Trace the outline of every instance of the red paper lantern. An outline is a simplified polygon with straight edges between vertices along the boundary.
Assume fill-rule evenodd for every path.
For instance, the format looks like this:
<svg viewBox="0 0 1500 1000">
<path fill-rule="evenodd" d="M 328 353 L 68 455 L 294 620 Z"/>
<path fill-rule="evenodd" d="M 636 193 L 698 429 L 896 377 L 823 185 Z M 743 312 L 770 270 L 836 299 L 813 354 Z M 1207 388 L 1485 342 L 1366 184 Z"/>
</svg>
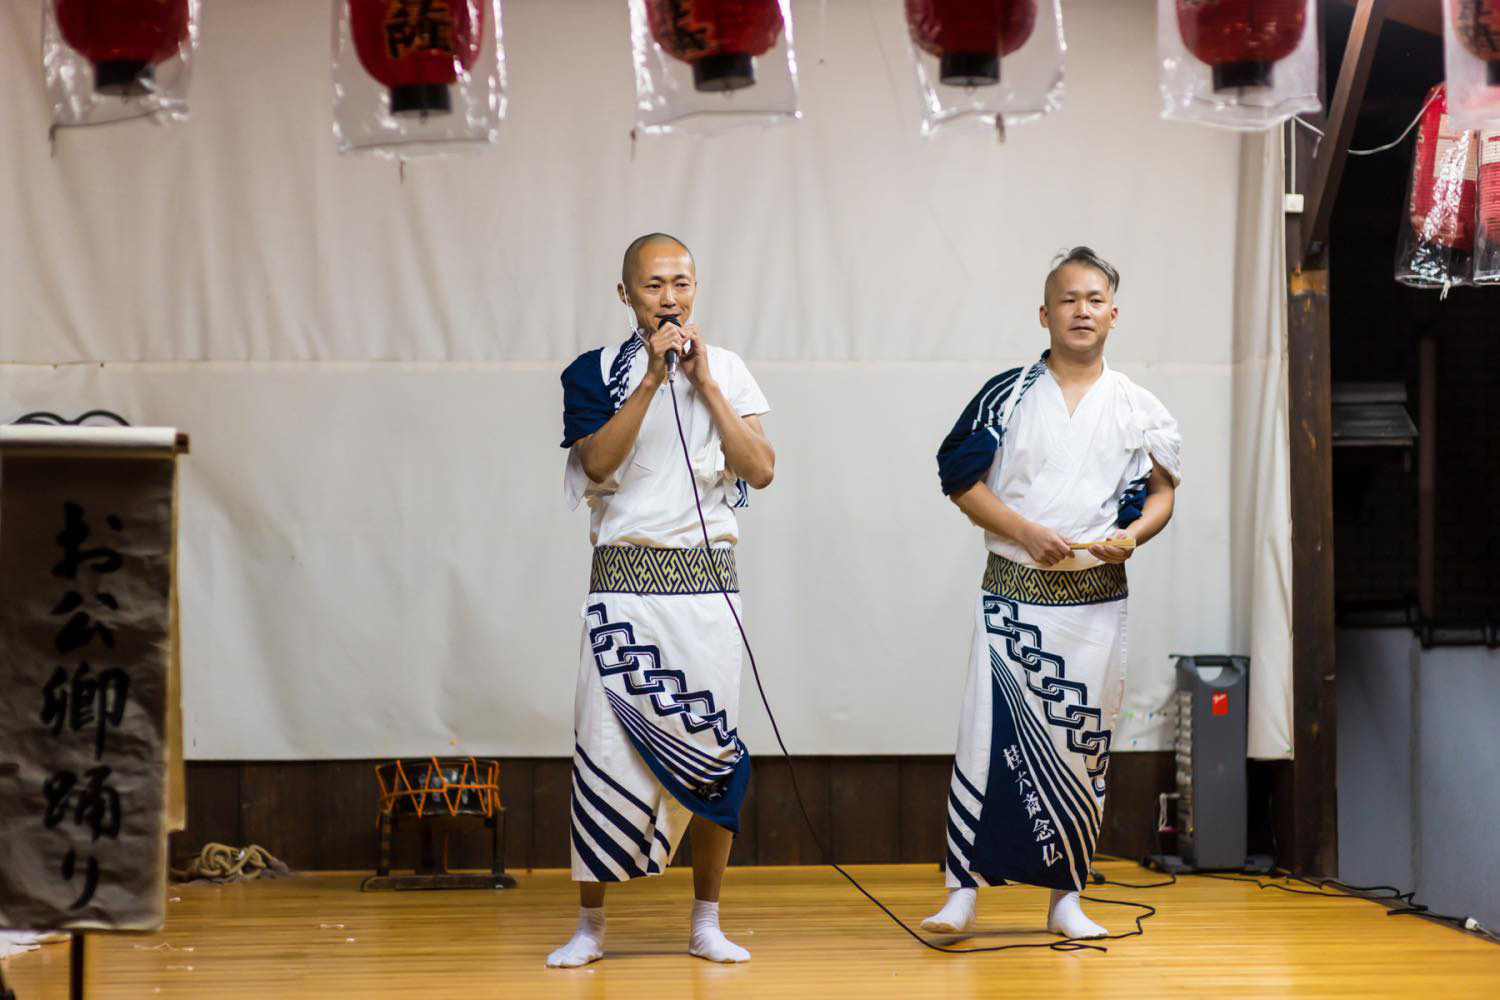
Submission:
<svg viewBox="0 0 1500 1000">
<path fill-rule="evenodd" d="M 972 87 L 998 84 L 1000 77 L 1000 59 L 1020 48 L 1032 35 L 1037 15 L 1036 0 L 906 0 L 907 21 L 911 38 L 920 49 L 939 58 L 939 79 L 944 85 Z"/>
<path fill-rule="evenodd" d="M 1302 39 L 1306 24 L 1306 0 L 1177 0 L 1178 26 L 1184 43 L 1193 54 L 1212 68 L 1213 88 L 1218 91 L 1250 87 L 1270 87 L 1273 79 L 1273 65 L 1296 50 Z"/>
<path fill-rule="evenodd" d="M 669 54 L 692 67 L 695 88 L 702 92 L 725 92 L 752 86 L 755 82 L 753 58 L 767 52 L 777 43 L 784 25 L 778 0 L 647 0 L 647 11 L 652 38 Z"/>
<path fill-rule="evenodd" d="M 189 32 L 189 0 L 56 0 L 55 10 L 58 27 L 66 43 L 89 59 L 94 67 L 94 85 L 97 92 L 122 96 L 135 96 L 148 92 L 154 66 L 176 55 Z"/>
<path fill-rule="evenodd" d="M 401 115 L 447 114 L 452 108 L 449 87 L 476 62 L 482 48 L 485 13 L 484 0 L 349 0 L 352 38 L 361 63 L 371 76 L 389 88 L 391 114 Z"/>
<path fill-rule="evenodd" d="M 1445 88 L 1441 84 L 1431 92 L 1420 122 L 1415 153 L 1410 210 L 1410 222 L 1414 232 L 1423 243 L 1465 251 L 1472 249 L 1474 236 L 1477 168 L 1477 146 L 1474 134 L 1454 127 L 1448 117 Z"/>
<path fill-rule="evenodd" d="M 1487 64 L 1487 84 L 1492 87 L 1500 86 L 1500 0 L 1455 0 L 1453 7 L 1455 25 L 1459 39 L 1468 50 Z"/>
<path fill-rule="evenodd" d="M 1483 132 L 1480 137 L 1479 162 L 1477 188 L 1479 224 L 1483 229 L 1492 245 L 1500 245 L 1500 130 Z"/>
</svg>

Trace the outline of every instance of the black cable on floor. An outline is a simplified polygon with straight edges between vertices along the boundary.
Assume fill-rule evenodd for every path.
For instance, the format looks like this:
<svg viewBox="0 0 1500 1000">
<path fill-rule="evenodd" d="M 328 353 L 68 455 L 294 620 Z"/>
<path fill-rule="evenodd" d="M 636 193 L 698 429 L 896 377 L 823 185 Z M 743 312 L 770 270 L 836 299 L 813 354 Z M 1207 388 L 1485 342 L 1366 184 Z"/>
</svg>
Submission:
<svg viewBox="0 0 1500 1000">
<path fill-rule="evenodd" d="M 1130 883 L 1106 878 L 1096 871 L 1091 871 L 1091 883 L 1101 885 L 1108 885 L 1126 888 L 1139 889 L 1148 889 L 1168 887 L 1176 884 L 1178 880 L 1177 875 L 1169 872 L 1166 880 L 1148 883 Z"/>
<path fill-rule="evenodd" d="M 1369 903 L 1397 903 L 1402 905 L 1387 911 L 1385 916 L 1422 916 L 1499 943 L 1500 937 L 1471 916 L 1453 916 L 1446 913 L 1435 913 L 1426 904 L 1416 901 L 1416 891 L 1404 892 L 1394 886 L 1358 886 L 1336 879 L 1309 879 L 1281 868 L 1272 868 L 1271 877 L 1314 887 L 1310 889 L 1302 889 L 1241 874 L 1225 873 L 1221 871 L 1190 871 L 1189 875 L 1202 879 L 1217 879 L 1221 882 L 1243 882 L 1261 889 L 1272 889 L 1306 897 L 1322 897 L 1328 900 L 1363 900 Z M 1173 884 L 1167 881 L 1150 886 L 1132 886 L 1138 890 Z M 1103 879 L 1099 880 L 1106 885 L 1126 885 Z"/>
<path fill-rule="evenodd" d="M 1303 877 L 1279 867 L 1271 867 L 1270 877 L 1298 882 L 1312 888 L 1302 889 L 1273 882 L 1267 882 L 1253 875 L 1229 872 L 1193 872 L 1183 873 L 1200 877 L 1254 884 L 1260 889 L 1273 889 L 1294 894 L 1366 900 L 1386 904 L 1401 904 L 1388 909 L 1387 916 L 1421 916 L 1447 924 L 1500 944 L 1500 936 L 1471 917 L 1462 917 L 1432 912 L 1428 906 L 1415 901 L 1415 890 L 1405 891 L 1390 885 L 1359 886 L 1335 878 Z M 1151 883 L 1129 883 L 1105 878 L 1095 870 L 1090 870 L 1091 883 L 1139 889 L 1159 888 L 1177 884 L 1178 875 L 1168 871 L 1168 880 Z M 1096 859 L 1122 862 L 1132 860 L 1100 852 L 1095 854 Z M 1165 854 L 1160 830 L 1156 830 L 1158 854 Z M 1150 868 L 1145 859 L 1137 864 Z M 1333 892 L 1323 891 L 1331 887 Z"/>
<path fill-rule="evenodd" d="M 1464 917 L 1434 912 L 1426 905 L 1415 901 L 1415 890 L 1405 891 L 1390 885 L 1366 886 L 1354 885 L 1335 878 L 1308 878 L 1279 868 L 1272 871 L 1272 875 L 1314 887 L 1309 889 L 1299 889 L 1274 883 L 1265 883 L 1258 879 L 1228 875 L 1207 875 L 1203 876 L 1235 881 L 1254 882 L 1260 889 L 1271 888 L 1291 893 L 1399 904 L 1388 910 L 1387 916 L 1419 916 L 1451 925 L 1461 930 L 1472 932 L 1491 941 L 1500 942 L 1500 937 L 1471 917 Z M 1331 887 L 1333 892 L 1322 891 Z"/>
<path fill-rule="evenodd" d="M 1089 939 L 1066 939 L 1048 942 L 1033 942 L 969 948 L 956 948 L 933 943 L 917 933 L 833 859 L 832 854 L 819 835 L 801 796 L 794 765 L 765 692 L 753 651 L 741 619 L 712 559 L 706 556 L 711 547 L 694 471 L 686 441 L 675 390 L 675 381 L 670 375 L 668 385 L 680 442 L 694 496 L 705 548 L 705 562 L 736 623 L 752 668 L 752 672 L 760 698 L 765 708 L 779 747 L 786 761 L 795 800 L 810 834 L 828 866 L 836 871 L 899 927 L 922 946 L 946 954 L 970 954 L 1039 948 L 1057 951 L 1090 951 L 1108 952 L 1107 948 L 1089 941 L 1116 940 L 1144 934 L 1142 922 L 1156 914 L 1156 909 L 1148 904 L 1094 897 L 1080 897 L 1093 902 L 1136 908 L 1147 912 L 1135 916 L 1135 930 Z"/>
</svg>

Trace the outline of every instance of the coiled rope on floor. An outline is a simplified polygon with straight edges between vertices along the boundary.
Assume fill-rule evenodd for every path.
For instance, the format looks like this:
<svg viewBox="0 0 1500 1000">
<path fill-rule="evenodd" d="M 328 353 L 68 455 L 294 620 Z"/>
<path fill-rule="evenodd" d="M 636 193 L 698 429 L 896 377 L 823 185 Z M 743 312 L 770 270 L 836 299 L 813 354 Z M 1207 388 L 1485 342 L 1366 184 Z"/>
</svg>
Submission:
<svg viewBox="0 0 1500 1000">
<path fill-rule="evenodd" d="M 203 881 L 226 882 L 249 880 L 263 876 L 272 877 L 284 877 L 292 874 L 291 869 L 265 849 L 256 844 L 238 848 L 220 843 L 209 843 L 183 869 L 171 868 L 171 874 L 177 881 Z"/>
</svg>

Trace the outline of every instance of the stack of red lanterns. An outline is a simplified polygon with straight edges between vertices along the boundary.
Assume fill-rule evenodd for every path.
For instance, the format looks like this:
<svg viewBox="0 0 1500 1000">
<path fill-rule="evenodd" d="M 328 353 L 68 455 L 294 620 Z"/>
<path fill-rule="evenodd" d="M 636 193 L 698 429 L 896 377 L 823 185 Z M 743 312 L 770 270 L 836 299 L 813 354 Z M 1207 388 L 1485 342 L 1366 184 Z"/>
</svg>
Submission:
<svg viewBox="0 0 1500 1000">
<path fill-rule="evenodd" d="M 137 96 L 148 92 L 153 78 L 153 67 L 177 55 L 189 32 L 189 0 L 56 0 L 55 9 L 58 28 L 67 44 L 89 59 L 94 67 L 94 85 L 97 92 L 124 97 Z"/>
<path fill-rule="evenodd" d="M 907 23 L 912 40 L 919 49 L 939 58 L 939 79 L 943 85 L 969 87 L 996 85 L 1000 81 L 1000 59 L 1018 50 L 1031 37 L 1037 17 L 1036 0 L 906 0 Z"/>
<path fill-rule="evenodd" d="M 1245 88 L 1267 88 L 1272 85 L 1274 64 L 1292 54 L 1301 42 L 1306 26 L 1307 0 L 1177 0 L 1178 27 L 1184 44 L 1193 55 L 1211 67 L 1214 91 L 1221 91 Z"/>
<path fill-rule="evenodd" d="M 768 52 L 777 42 L 783 29 L 783 18 L 778 0 L 647 0 L 647 12 L 652 38 L 671 56 L 691 66 L 695 89 L 701 92 L 728 92 L 752 86 L 755 82 L 754 58 Z"/>
<path fill-rule="evenodd" d="M 1423 244 L 1467 252 L 1473 248 L 1475 221 L 1477 152 L 1474 135 L 1453 126 L 1447 112 L 1446 87 L 1440 85 L 1432 90 L 1420 121 L 1415 152 L 1409 218 L 1413 232 Z"/>
<path fill-rule="evenodd" d="M 391 114 L 404 116 L 446 114 L 453 108 L 449 87 L 476 62 L 482 49 L 485 13 L 483 0 L 348 0 L 352 38 L 361 63 L 369 74 L 389 89 Z"/>
</svg>

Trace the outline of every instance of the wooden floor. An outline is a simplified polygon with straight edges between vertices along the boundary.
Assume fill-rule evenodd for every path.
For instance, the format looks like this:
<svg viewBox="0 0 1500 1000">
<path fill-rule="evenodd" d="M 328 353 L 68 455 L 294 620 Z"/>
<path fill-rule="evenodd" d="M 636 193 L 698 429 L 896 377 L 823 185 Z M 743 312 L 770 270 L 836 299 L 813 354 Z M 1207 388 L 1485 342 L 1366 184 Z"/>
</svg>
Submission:
<svg viewBox="0 0 1500 1000">
<path fill-rule="evenodd" d="M 544 955 L 567 938 L 577 917 L 574 890 L 564 871 L 520 873 L 520 888 L 504 892 L 359 893 L 355 874 L 311 875 L 285 881 L 173 888 L 166 930 L 150 937 L 103 936 L 91 938 L 87 996 L 94 998 L 284 998 L 671 997 L 1046 997 L 1500 997 L 1500 947 L 1429 921 L 1393 916 L 1374 903 L 1342 897 L 1312 898 L 1191 876 L 1164 890 L 1099 888 L 1094 896 L 1150 902 L 1160 909 L 1143 936 L 1108 943 L 1109 953 L 1028 950 L 969 956 L 942 955 L 919 947 L 830 870 L 801 867 L 731 868 L 725 890 L 724 928 L 755 955 L 745 966 L 716 966 L 684 954 L 691 880 L 686 869 L 610 890 L 608 957 L 582 970 L 545 970 Z M 1009 887 L 982 892 L 980 929 L 969 945 L 1040 940 L 1045 890 Z M 934 866 L 856 866 L 855 874 L 913 925 L 944 896 Z M 21 1000 L 66 998 L 68 949 L 65 943 L 6 960 L 4 975 Z M 1115 931 L 1130 927 L 1126 909 L 1091 903 L 1089 913 Z M 1152 876 L 1127 863 L 1100 862 L 1104 875 L 1127 881 L 1150 881 Z"/>
</svg>

